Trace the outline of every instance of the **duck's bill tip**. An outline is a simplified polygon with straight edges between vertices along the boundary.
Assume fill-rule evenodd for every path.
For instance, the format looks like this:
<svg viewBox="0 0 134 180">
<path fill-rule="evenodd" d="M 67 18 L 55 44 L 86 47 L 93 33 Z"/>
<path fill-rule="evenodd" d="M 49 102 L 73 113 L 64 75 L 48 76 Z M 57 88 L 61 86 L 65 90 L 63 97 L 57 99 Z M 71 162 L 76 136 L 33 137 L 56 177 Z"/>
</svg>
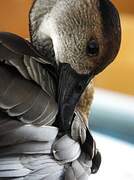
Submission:
<svg viewBox="0 0 134 180">
<path fill-rule="evenodd" d="M 99 151 L 97 151 L 92 161 L 92 166 L 91 170 L 92 174 L 93 174 L 97 173 L 100 167 L 101 163 L 101 155 Z"/>
</svg>

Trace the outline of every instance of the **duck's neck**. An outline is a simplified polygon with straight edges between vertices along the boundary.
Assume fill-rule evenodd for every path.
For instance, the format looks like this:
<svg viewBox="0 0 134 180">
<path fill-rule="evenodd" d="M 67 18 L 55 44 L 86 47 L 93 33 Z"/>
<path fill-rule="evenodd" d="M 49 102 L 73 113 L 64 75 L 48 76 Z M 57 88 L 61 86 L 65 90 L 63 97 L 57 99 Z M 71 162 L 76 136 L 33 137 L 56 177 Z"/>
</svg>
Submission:
<svg viewBox="0 0 134 180">
<path fill-rule="evenodd" d="M 53 44 L 51 38 L 45 32 L 47 30 L 46 28 L 44 32 L 43 34 L 40 30 L 42 29 L 40 27 L 42 23 L 46 18 L 46 14 L 50 12 L 55 2 L 55 0 L 49 0 L 48 2 L 44 2 L 44 0 L 35 0 L 31 8 L 29 15 L 29 25 L 31 41 L 32 43 L 40 53 L 44 56 L 50 60 L 48 61 L 54 61 L 54 56 L 55 56 L 53 48 Z M 46 27 L 47 29 L 47 24 Z"/>
</svg>

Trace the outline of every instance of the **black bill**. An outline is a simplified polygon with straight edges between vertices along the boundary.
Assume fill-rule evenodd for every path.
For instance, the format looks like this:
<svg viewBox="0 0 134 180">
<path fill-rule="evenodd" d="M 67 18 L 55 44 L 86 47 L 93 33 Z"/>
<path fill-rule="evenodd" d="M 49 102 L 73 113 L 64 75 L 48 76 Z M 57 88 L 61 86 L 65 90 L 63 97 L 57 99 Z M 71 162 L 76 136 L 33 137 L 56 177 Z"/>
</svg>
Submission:
<svg viewBox="0 0 134 180">
<path fill-rule="evenodd" d="M 73 118 L 74 112 L 74 110 L 80 98 L 80 97 L 88 84 L 92 78 L 93 77 L 92 74 L 84 75 L 79 74 L 74 70 L 73 70 L 69 64 L 63 63 L 64 64 L 60 64 L 60 74 L 58 92 L 58 98 L 59 112 L 57 118 L 57 119 L 59 123 L 58 125 L 62 131 L 68 131 L 70 128 L 71 123 Z"/>
</svg>

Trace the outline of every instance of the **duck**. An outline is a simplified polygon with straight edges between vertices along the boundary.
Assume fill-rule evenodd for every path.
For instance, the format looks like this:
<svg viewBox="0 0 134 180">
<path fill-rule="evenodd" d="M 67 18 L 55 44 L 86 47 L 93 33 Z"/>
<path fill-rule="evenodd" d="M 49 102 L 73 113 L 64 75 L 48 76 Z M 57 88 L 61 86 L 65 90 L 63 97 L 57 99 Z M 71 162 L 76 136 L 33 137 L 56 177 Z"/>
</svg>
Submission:
<svg viewBox="0 0 134 180">
<path fill-rule="evenodd" d="M 112 2 L 108 0 L 34 0 L 29 13 L 29 21 L 30 41 L 12 33 L 6 32 L 0 32 L 0 128 L 0 148 L 0 178 L 32 180 L 45 179 L 63 179 L 70 180 L 74 179 L 79 180 L 83 179 L 87 180 L 90 174 L 97 172 L 100 165 L 101 157 L 99 152 L 96 148 L 96 144 L 89 130 L 88 125 L 89 113 L 93 97 L 93 78 L 107 67 L 115 58 L 119 51 L 121 40 L 121 28 L 119 14 Z"/>
</svg>

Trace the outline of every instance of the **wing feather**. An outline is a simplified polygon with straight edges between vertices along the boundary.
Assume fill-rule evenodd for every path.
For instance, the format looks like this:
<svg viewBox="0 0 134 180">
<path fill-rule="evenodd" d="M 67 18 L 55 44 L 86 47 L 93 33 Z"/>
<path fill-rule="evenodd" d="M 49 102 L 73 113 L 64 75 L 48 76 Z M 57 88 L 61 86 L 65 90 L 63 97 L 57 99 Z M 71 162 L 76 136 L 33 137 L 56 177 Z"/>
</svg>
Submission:
<svg viewBox="0 0 134 180">
<path fill-rule="evenodd" d="M 16 129 L 21 127 L 22 126 L 24 125 L 19 121 L 10 117 L 6 114 L 5 113 L 0 111 L 0 136 L 2 136 Z"/>
<path fill-rule="evenodd" d="M 55 118 L 57 114 L 57 105 L 54 99 L 54 98 L 51 97 L 44 91 L 35 83 L 31 81 L 25 79 L 14 69 L 5 65 L 1 65 L 0 68 L 0 77 L 4 78 L 0 78 L 0 108 L 7 112 L 9 116 L 18 118 L 20 120 L 26 123 L 33 123 L 35 120 L 37 125 L 39 125 L 38 120 L 39 122 L 41 121 L 44 125 L 45 123 L 45 119 L 47 119 L 46 123 L 51 122 L 50 124 L 53 123 Z"/>
<path fill-rule="evenodd" d="M 50 63 L 45 56 L 43 56 L 33 47 L 31 43 L 24 39 L 14 34 L 5 32 L 0 32 L 0 62 L 13 66 L 18 70 L 23 77 L 30 80 L 30 79 L 34 80 L 37 84 L 39 84 L 46 93 L 52 96 L 56 95 L 55 94 L 55 84 L 53 80 L 53 75 L 55 78 L 56 72 L 57 71 L 51 71 L 53 64 Z M 47 69 L 45 66 L 42 65 L 47 65 Z M 50 70 L 50 74 L 49 72 Z"/>
</svg>

